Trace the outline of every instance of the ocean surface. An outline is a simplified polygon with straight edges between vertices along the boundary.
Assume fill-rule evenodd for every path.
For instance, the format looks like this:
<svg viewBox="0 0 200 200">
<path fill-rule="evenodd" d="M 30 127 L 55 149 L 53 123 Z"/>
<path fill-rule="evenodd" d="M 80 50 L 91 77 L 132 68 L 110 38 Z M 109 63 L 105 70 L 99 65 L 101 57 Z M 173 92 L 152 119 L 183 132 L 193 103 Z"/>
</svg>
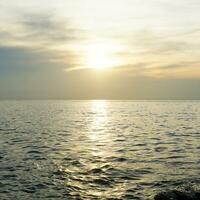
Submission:
<svg viewBox="0 0 200 200">
<path fill-rule="evenodd" d="M 26 101 L 0 101 L 0 199 L 4 200 L 73 199 L 114 199 L 127 199 L 140 200 L 152 199 L 154 195 L 160 191 L 182 187 L 186 185 L 198 185 L 200 181 L 200 101 L 162 101 L 158 102 L 148 101 Z"/>
</svg>

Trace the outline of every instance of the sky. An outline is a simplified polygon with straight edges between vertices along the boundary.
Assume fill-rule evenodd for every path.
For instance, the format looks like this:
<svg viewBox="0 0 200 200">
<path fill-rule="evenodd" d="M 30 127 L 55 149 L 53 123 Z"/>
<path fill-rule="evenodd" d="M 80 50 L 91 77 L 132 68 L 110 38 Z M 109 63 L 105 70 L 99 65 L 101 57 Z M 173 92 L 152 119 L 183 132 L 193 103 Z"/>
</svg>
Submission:
<svg viewBox="0 0 200 200">
<path fill-rule="evenodd" d="M 200 99 L 200 20 L 200 0 L 194 0 L 78 0 L 14 0 L 10 1 L 0 0 L 0 99 L 132 99 L 136 100 L 195 99 Z"/>
</svg>

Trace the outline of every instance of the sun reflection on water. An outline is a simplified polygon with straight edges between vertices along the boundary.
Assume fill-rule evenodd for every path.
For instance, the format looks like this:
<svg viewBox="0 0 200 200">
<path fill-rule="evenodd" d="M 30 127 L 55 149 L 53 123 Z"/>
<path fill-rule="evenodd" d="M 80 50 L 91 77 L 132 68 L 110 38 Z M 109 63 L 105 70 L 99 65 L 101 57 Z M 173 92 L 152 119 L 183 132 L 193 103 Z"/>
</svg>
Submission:
<svg viewBox="0 0 200 200">
<path fill-rule="evenodd" d="M 92 101 L 91 105 L 92 121 L 90 125 L 89 137 L 93 144 L 94 152 L 93 150 L 93 155 L 101 155 L 104 153 L 99 149 L 101 149 L 100 147 L 104 145 L 109 138 L 109 134 L 106 132 L 106 128 L 108 121 L 108 115 L 107 110 L 108 102 L 105 100 L 94 100 L 96 101 Z"/>
<path fill-rule="evenodd" d="M 93 113 L 91 127 L 90 125 L 91 136 L 94 140 L 97 136 L 97 139 L 100 132 L 101 133 L 105 131 L 104 128 L 106 124 L 107 118 L 107 102 L 103 100 L 99 100 L 97 101 L 93 101 L 91 105 L 91 112 Z"/>
</svg>

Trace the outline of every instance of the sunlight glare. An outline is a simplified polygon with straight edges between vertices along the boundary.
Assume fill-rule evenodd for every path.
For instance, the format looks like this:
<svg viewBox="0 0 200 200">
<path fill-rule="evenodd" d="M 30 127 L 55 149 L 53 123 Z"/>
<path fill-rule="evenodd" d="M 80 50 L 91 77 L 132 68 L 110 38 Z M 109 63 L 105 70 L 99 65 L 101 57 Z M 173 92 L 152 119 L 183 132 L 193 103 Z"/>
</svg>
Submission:
<svg viewBox="0 0 200 200">
<path fill-rule="evenodd" d="M 107 102 L 103 100 L 95 100 L 91 102 L 91 110 L 94 114 L 93 119 L 91 125 L 91 133 L 90 137 L 91 139 L 97 141 L 95 140 L 100 140 L 100 137 L 102 137 L 102 134 L 99 133 L 103 133 L 105 131 L 104 129 L 105 123 L 106 125 L 107 113 Z"/>
<path fill-rule="evenodd" d="M 85 64 L 87 68 L 102 70 L 103 69 L 107 69 L 112 68 L 120 64 L 119 63 L 118 58 L 115 58 L 114 54 L 116 53 L 116 50 L 114 45 L 108 44 L 92 44 L 87 47 L 85 59 Z"/>
</svg>

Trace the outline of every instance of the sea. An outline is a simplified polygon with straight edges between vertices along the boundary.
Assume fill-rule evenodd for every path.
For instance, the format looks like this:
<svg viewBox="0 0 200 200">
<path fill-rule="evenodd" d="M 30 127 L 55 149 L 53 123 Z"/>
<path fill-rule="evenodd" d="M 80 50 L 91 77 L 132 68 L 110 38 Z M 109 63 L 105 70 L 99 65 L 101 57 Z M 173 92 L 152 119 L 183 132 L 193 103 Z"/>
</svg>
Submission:
<svg viewBox="0 0 200 200">
<path fill-rule="evenodd" d="M 75 199 L 86 200 L 116 200 L 120 199 L 143 200 L 152 199 L 158 192 L 172 189 L 199 185 L 200 181 L 200 101 L 133 101 L 87 100 L 82 101 L 48 100 L 7 101 L 0 101 L 0 200 L 57 200 L 71 200 Z"/>
</svg>

